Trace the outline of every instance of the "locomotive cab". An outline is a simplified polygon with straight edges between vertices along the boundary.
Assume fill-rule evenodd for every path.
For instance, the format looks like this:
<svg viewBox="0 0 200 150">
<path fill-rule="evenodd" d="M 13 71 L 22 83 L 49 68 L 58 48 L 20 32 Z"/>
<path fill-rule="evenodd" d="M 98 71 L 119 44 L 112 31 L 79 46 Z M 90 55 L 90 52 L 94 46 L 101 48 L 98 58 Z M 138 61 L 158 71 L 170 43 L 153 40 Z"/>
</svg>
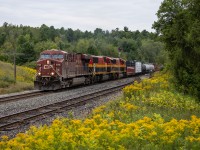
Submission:
<svg viewBox="0 0 200 150">
<path fill-rule="evenodd" d="M 56 50 L 47 50 L 45 51 L 41 52 L 39 60 L 38 59 L 36 69 L 37 71 L 36 78 L 34 82 L 34 85 L 36 89 L 45 90 L 50 90 L 59 89 L 60 87 L 60 78 L 62 78 L 62 72 L 63 68 L 62 68 L 66 55 L 67 52 Z"/>
</svg>

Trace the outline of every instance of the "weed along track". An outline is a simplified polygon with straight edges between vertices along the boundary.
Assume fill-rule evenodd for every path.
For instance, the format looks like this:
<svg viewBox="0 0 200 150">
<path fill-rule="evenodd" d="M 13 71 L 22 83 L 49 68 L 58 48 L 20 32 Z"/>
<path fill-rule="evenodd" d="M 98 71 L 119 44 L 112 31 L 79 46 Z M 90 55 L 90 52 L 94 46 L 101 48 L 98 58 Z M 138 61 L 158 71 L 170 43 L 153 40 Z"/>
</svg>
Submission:
<svg viewBox="0 0 200 150">
<path fill-rule="evenodd" d="M 19 127 L 29 123 L 30 121 L 34 121 L 35 119 L 42 118 L 46 117 L 46 115 L 53 115 L 60 112 L 69 110 L 72 108 L 79 106 L 84 105 L 88 102 L 92 100 L 97 99 L 100 97 L 109 95 L 120 90 L 127 85 L 128 85 L 134 82 L 126 82 L 126 83 L 118 85 L 117 85 L 113 87 L 102 89 L 100 89 L 94 92 L 87 93 L 83 95 L 72 98 L 65 99 L 62 101 L 47 105 L 33 109 L 28 110 L 13 114 L 5 116 L 0 118 L 0 130 L 3 131 L 13 130 Z"/>
</svg>

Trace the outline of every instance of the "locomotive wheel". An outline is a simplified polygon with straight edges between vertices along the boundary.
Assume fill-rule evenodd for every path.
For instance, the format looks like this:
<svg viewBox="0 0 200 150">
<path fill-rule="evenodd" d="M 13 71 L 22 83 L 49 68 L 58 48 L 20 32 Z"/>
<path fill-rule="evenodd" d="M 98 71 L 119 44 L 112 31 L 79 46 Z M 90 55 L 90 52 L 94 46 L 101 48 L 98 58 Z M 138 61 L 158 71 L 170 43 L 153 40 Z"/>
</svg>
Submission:
<svg viewBox="0 0 200 150">
<path fill-rule="evenodd" d="M 69 87 L 71 87 L 73 85 L 73 81 L 70 81 L 69 83 Z"/>
<path fill-rule="evenodd" d="M 85 80 L 85 85 L 89 85 L 91 82 L 89 77 L 86 77 Z"/>
<path fill-rule="evenodd" d="M 93 84 L 95 83 L 95 76 L 92 76 L 90 79 L 90 83 Z"/>
</svg>

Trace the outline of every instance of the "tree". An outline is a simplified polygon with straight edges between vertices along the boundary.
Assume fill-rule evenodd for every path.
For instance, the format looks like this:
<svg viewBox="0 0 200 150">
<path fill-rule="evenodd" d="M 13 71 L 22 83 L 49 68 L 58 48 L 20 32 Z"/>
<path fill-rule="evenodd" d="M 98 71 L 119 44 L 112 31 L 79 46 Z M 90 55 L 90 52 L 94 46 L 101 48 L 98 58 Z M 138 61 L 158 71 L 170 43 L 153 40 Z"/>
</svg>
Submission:
<svg viewBox="0 0 200 150">
<path fill-rule="evenodd" d="M 124 32 L 128 32 L 129 31 L 128 27 L 125 26 L 124 28 Z"/>
<path fill-rule="evenodd" d="M 166 50 L 168 50 L 170 58 L 172 63 L 173 71 L 177 84 L 181 86 L 184 92 L 190 93 L 200 98 L 200 57 L 200 16 L 200 4 L 199 0 L 164 0 L 159 9 L 157 13 L 158 19 L 153 25 L 157 32 L 157 34 L 161 36 L 161 40 L 165 42 Z"/>
<path fill-rule="evenodd" d="M 37 45 L 36 43 L 34 47 L 36 55 L 36 58 L 38 58 L 40 53 L 44 50 L 53 49 L 59 49 L 58 45 L 54 42 L 49 40 L 47 41 L 38 42 Z"/>
<path fill-rule="evenodd" d="M 125 52 L 136 51 L 137 47 L 136 41 L 135 40 L 123 38 L 124 39 L 120 39 L 118 43 L 119 43 L 118 47 L 120 48 Z"/>
<path fill-rule="evenodd" d="M 94 55 L 98 55 L 98 51 L 96 47 L 94 45 L 90 45 L 87 50 L 87 53 L 90 54 Z"/>
<path fill-rule="evenodd" d="M 41 26 L 39 30 L 40 30 L 40 37 L 41 41 L 47 41 L 50 37 L 49 38 L 50 32 L 49 31 L 49 27 L 44 24 L 42 25 Z"/>
<path fill-rule="evenodd" d="M 89 41 L 84 39 L 80 39 L 77 43 L 75 47 L 75 50 L 73 51 L 83 53 L 87 53 L 87 50 L 89 46 Z"/>
<path fill-rule="evenodd" d="M 17 45 L 17 40 L 19 35 L 23 33 L 22 32 L 18 27 L 14 26 L 11 24 L 4 23 L 3 28 L 4 28 L 4 32 L 5 32 L 7 36 L 6 37 L 6 41 L 4 45 L 2 46 L 5 48 L 4 53 L 6 55 L 8 55 L 7 59 L 11 61 L 9 62 L 13 62 L 14 66 L 14 80 L 16 83 L 16 61 L 17 51 L 16 53 Z M 13 61 L 10 59 L 11 57 L 13 60 Z"/>
<path fill-rule="evenodd" d="M 1 29 L 0 31 L 0 46 L 2 46 L 6 40 L 6 33 L 5 32 L 1 32 Z"/>
<path fill-rule="evenodd" d="M 25 36 L 21 35 L 20 35 L 17 43 L 18 43 L 17 51 L 20 55 L 18 56 L 16 60 L 17 64 L 22 64 L 35 60 L 36 56 L 35 57 L 34 45 L 31 41 L 30 35 L 28 34 L 24 35 Z"/>
<path fill-rule="evenodd" d="M 156 42 L 152 40 L 142 40 L 142 44 L 140 48 L 137 49 L 137 59 L 143 61 L 143 62 L 154 63 L 162 64 L 166 61 L 167 55 L 166 57 L 166 53 L 163 52 L 164 45 L 160 42 Z"/>
<path fill-rule="evenodd" d="M 103 29 L 97 28 L 94 30 L 94 37 L 102 37 L 105 33 L 105 31 L 101 30 Z"/>
<path fill-rule="evenodd" d="M 69 28 L 66 33 L 66 37 L 68 41 L 69 42 L 73 42 L 75 38 L 74 37 L 74 31 L 70 28 Z"/>
</svg>

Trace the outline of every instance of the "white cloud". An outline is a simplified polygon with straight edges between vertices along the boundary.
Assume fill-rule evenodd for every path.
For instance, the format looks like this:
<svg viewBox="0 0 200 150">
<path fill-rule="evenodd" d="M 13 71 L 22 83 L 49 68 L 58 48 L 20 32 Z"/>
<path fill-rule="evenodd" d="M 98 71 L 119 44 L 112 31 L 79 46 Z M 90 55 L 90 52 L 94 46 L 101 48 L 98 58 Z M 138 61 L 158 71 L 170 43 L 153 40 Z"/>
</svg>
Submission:
<svg viewBox="0 0 200 150">
<path fill-rule="evenodd" d="M 156 20 L 156 13 L 162 0 L 72 0 L 10 0 L 0 0 L 0 19 L 1 17 L 0 23 L 2 24 L 5 22 L 16 24 L 20 24 L 34 26 L 41 26 L 43 23 L 49 26 L 53 25 L 57 28 L 63 27 L 66 28 L 70 28 L 83 30 L 88 30 L 92 31 L 96 28 L 101 28 L 105 30 L 109 30 L 114 29 L 118 27 L 122 30 L 125 25 L 131 30 L 141 30 L 145 29 L 151 31 L 151 27 L 152 23 Z"/>
</svg>

